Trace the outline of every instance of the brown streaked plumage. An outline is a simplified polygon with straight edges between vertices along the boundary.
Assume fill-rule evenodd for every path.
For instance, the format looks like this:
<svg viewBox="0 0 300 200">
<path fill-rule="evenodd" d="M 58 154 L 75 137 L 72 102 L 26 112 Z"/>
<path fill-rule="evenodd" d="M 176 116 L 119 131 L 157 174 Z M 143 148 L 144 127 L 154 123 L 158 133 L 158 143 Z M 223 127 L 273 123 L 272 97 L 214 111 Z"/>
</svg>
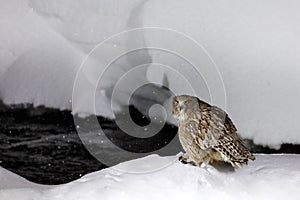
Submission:
<svg viewBox="0 0 300 200">
<path fill-rule="evenodd" d="M 206 165 L 214 161 L 224 161 L 229 163 L 234 167 L 239 167 L 247 165 L 249 159 L 254 160 L 255 158 L 247 149 L 237 134 L 237 130 L 228 115 L 221 109 L 215 106 L 212 106 L 207 103 L 200 100 L 196 97 L 185 95 L 175 96 L 173 100 L 173 116 L 178 119 L 178 132 L 180 141 L 186 153 L 181 159 L 186 162 L 189 161 L 196 165 Z"/>
</svg>

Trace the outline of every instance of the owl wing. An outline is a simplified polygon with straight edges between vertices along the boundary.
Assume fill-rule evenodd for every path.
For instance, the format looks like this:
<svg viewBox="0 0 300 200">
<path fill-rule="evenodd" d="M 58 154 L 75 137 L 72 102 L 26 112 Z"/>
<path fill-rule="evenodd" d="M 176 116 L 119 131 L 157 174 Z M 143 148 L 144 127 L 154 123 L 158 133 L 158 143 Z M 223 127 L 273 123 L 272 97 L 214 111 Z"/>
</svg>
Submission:
<svg viewBox="0 0 300 200">
<path fill-rule="evenodd" d="M 211 106 L 204 102 L 199 100 L 200 114 L 200 120 L 196 138 L 195 142 L 198 143 L 201 148 L 209 149 L 213 149 L 221 153 L 222 157 L 232 163 L 246 163 L 249 159 L 254 160 L 255 158 L 247 149 L 237 134 L 237 130 L 233 123 L 225 111 L 215 106 Z"/>
</svg>

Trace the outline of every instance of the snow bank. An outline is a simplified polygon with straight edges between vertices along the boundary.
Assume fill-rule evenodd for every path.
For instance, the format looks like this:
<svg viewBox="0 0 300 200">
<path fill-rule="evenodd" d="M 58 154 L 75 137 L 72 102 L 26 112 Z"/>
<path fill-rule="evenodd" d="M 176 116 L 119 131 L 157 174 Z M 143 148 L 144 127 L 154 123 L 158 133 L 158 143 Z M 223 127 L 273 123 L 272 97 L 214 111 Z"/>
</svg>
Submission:
<svg viewBox="0 0 300 200">
<path fill-rule="evenodd" d="M 72 103 L 72 91 L 76 74 L 87 55 L 96 45 L 114 34 L 137 27 L 158 27 L 172 29 L 182 32 L 203 46 L 217 65 L 224 83 L 226 95 L 222 95 L 223 89 L 215 76 L 215 70 L 201 78 L 210 80 L 206 86 L 204 80 L 199 80 L 197 93 L 200 98 L 226 109 L 236 124 L 242 137 L 252 139 L 255 143 L 277 147 L 283 143 L 300 143 L 300 129 L 298 125 L 300 109 L 297 105 L 300 100 L 299 86 L 300 40 L 299 36 L 300 30 L 299 22 L 300 14 L 297 9 L 300 5 L 298 1 L 269 0 L 265 1 L 253 0 L 244 2 L 228 1 L 224 2 L 196 0 L 181 1 L 177 0 L 168 0 L 163 2 L 158 0 L 148 1 L 128 0 L 124 1 L 104 0 L 75 1 L 65 0 L 60 1 L 34 0 L 11 0 L 2 4 L 0 10 L 0 98 L 7 104 L 32 103 L 36 106 L 42 105 L 62 109 L 73 109 L 73 113 L 90 114 L 94 112 L 90 99 L 97 99 L 97 113 L 107 117 L 113 117 L 110 108 L 109 97 L 112 88 L 122 73 L 139 63 L 146 63 L 150 60 L 163 63 L 189 74 L 194 74 L 184 66 L 178 66 L 179 60 L 156 51 L 130 59 L 126 59 L 111 68 L 111 73 L 104 78 L 102 88 L 95 90 L 97 86 L 98 74 L 105 69 L 107 61 L 96 55 L 87 64 L 90 68 L 83 70 L 78 94 Z M 132 49 L 132 44 L 140 39 L 146 46 L 154 43 L 161 44 L 173 38 L 145 34 L 141 37 L 117 40 L 113 43 L 105 43 L 104 52 L 112 54 L 116 51 Z M 181 87 L 181 91 L 187 91 L 179 79 L 166 71 L 157 73 L 154 68 L 149 67 L 147 78 L 152 81 L 161 82 L 166 79 L 171 88 Z M 200 72 L 209 71 L 211 63 L 204 61 L 197 66 Z M 186 49 L 185 42 L 174 40 L 174 47 L 179 51 Z M 146 75 L 135 79 L 146 80 Z M 216 93 L 212 102 L 211 93 Z M 210 93 L 206 87 L 211 87 Z M 197 81 L 196 75 L 193 80 Z"/>
<path fill-rule="evenodd" d="M 160 157 L 156 155 L 152 155 L 147 157 L 119 164 L 117 166 L 89 174 L 77 180 L 67 184 L 49 187 L 37 185 L 33 185 L 29 182 L 21 187 L 11 188 L 4 187 L 9 182 L 13 182 L 18 185 L 19 180 L 15 178 L 2 180 L 3 176 L 12 176 L 12 174 L 1 168 L 0 178 L 0 199 L 10 200 L 27 199 L 35 200 L 45 199 L 58 200 L 62 199 L 67 200 L 120 199 L 197 199 L 201 198 L 206 199 L 217 199 L 219 198 L 232 200 L 237 199 L 284 199 L 288 197 L 291 200 L 299 198 L 300 171 L 298 167 L 300 163 L 300 155 L 256 155 L 257 159 L 255 162 L 251 162 L 249 166 L 244 168 L 234 170 L 230 168 L 218 166 L 218 168 L 210 166 L 206 169 L 185 165 L 179 162 L 176 157 Z M 159 166 L 166 166 L 159 170 L 155 170 Z M 126 173 L 134 170 L 136 173 Z"/>
<path fill-rule="evenodd" d="M 1 13 L 0 28 L 1 28 L 0 37 L 0 97 L 3 102 L 7 104 L 15 104 L 28 103 L 37 106 L 44 105 L 48 107 L 73 110 L 74 114 L 77 113 L 89 114 L 94 113 L 93 105 L 88 100 L 96 96 L 97 100 L 103 104 L 100 114 L 106 117 L 112 117 L 112 113 L 108 106 L 108 101 L 103 91 L 99 90 L 95 92 L 97 78 L 95 72 L 103 72 L 106 66 L 104 61 L 91 58 L 87 65 L 93 71 L 80 71 L 83 80 L 79 91 L 80 95 L 75 97 L 76 102 L 72 105 L 72 93 L 75 79 L 81 65 L 86 58 L 88 54 L 96 45 L 112 35 L 128 28 L 127 21 L 130 15 L 130 10 L 140 2 L 136 1 L 122 1 L 122 3 L 115 1 L 91 1 L 87 2 L 66 0 L 62 1 L 26 0 L 13 0 L 3 3 L 0 9 Z M 121 40 L 117 43 L 105 44 L 106 51 L 112 51 L 117 44 L 119 48 L 124 48 L 126 41 Z M 105 87 L 111 87 L 115 78 L 113 73 L 109 74 L 111 75 L 104 77 Z M 115 71 L 122 71 L 123 69 L 119 67 Z"/>
</svg>

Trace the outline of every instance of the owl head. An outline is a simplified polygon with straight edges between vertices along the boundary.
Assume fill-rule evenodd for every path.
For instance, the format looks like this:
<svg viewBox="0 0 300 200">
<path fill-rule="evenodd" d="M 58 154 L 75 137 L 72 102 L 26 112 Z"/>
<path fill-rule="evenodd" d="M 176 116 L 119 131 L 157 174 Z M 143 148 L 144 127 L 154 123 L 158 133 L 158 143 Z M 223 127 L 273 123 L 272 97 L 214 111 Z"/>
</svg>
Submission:
<svg viewBox="0 0 300 200">
<path fill-rule="evenodd" d="M 195 112 L 197 112 L 199 108 L 198 98 L 193 96 L 185 95 L 181 95 L 179 96 L 175 96 L 173 99 L 173 106 L 172 113 L 175 118 L 179 120 L 184 120 L 188 118 L 191 115 L 195 114 Z"/>
</svg>

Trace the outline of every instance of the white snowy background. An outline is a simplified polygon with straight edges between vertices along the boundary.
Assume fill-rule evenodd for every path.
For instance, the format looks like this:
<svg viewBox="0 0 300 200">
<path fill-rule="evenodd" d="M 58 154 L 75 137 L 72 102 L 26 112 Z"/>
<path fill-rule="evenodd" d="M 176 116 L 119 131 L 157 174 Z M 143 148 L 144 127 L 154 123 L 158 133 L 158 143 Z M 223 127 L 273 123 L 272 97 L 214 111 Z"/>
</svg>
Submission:
<svg viewBox="0 0 300 200">
<path fill-rule="evenodd" d="M 162 2 L 157 0 L 149 1 L 126 0 L 124 1 L 104 0 L 73 1 L 69 0 L 52 1 L 42 0 L 2 0 L 0 10 L 0 97 L 5 104 L 31 103 L 36 106 L 43 105 L 54 108 L 67 109 L 72 109 L 72 93 L 73 85 L 77 71 L 88 53 L 98 44 L 114 34 L 137 27 L 155 27 L 168 28 L 181 32 L 194 39 L 204 47 L 212 57 L 219 69 L 224 82 L 226 94 L 226 104 L 216 99 L 215 104 L 226 110 L 236 124 L 242 137 L 252 139 L 258 144 L 268 145 L 275 148 L 284 143 L 300 144 L 300 127 L 298 126 L 300 110 L 299 78 L 300 74 L 300 24 L 299 1 L 270 0 L 266 1 L 253 0 L 243 2 L 231 1 L 203 1 L 195 0 L 183 1 L 175 0 Z M 96 86 L 87 81 L 86 85 L 81 86 L 82 96 L 73 106 L 73 113 L 92 113 L 93 110 L 87 100 L 91 98 Z M 109 108 L 109 100 L 105 95 L 105 91 L 97 91 L 97 99 L 100 103 L 99 114 L 108 117 L 113 117 Z M 116 44 L 106 44 L 107 52 L 112 52 L 115 47 L 127 49 L 128 41 L 121 41 Z M 105 77 L 105 87 L 112 88 L 116 81 L 113 77 Z M 100 71 L 107 67 L 94 57 L 94 63 Z M 86 80 L 96 80 L 91 71 L 85 74 Z M 166 73 L 170 86 L 178 83 Z M 210 97 L 204 92 L 199 98 L 210 101 Z M 145 35 L 144 40 L 146 45 L 152 38 Z M 174 60 L 165 60 L 171 67 Z M 116 71 L 122 71 L 121 67 L 115 66 Z M 206 62 L 198 68 L 205 68 Z M 159 38 L 162 42 L 167 39 Z M 152 61 L 157 59 L 153 56 Z M 142 57 L 138 59 L 149 59 Z"/>
<path fill-rule="evenodd" d="M 191 0 L 184 1 L 174 0 L 158 1 L 124 0 L 120 1 L 112 0 L 0 0 L 0 98 L 6 104 L 31 103 L 35 106 L 44 105 L 51 108 L 72 109 L 72 90 L 76 74 L 87 55 L 97 44 L 122 31 L 140 27 L 158 27 L 171 29 L 184 33 L 202 45 L 209 53 L 219 68 L 226 90 L 226 104 L 217 104 L 223 100 L 216 99 L 216 104 L 227 111 L 237 126 L 242 137 L 253 139 L 255 143 L 277 147 L 284 143 L 300 144 L 300 128 L 299 124 L 300 108 L 300 94 L 299 90 L 300 82 L 300 20 L 300 1 L 268 0 L 264 1 L 254 0 L 241 1 Z M 207 170 L 186 165 L 177 162 L 157 172 L 146 174 L 126 174 L 126 169 L 135 169 L 142 172 L 151 170 L 153 166 L 171 162 L 177 158 L 152 156 L 120 164 L 117 168 L 122 172 L 112 169 L 106 169 L 83 177 L 69 184 L 49 187 L 33 184 L 4 169 L 0 169 L 0 200 L 13 199 L 128 199 L 213 199 L 217 198 L 228 199 L 297 199 L 300 193 L 299 156 L 293 155 L 287 156 L 275 155 L 269 156 L 257 155 L 257 160 L 247 168 L 239 169 L 235 172 L 221 172 L 212 167 Z M 92 109 L 86 102 L 91 97 L 96 85 L 89 80 L 95 80 L 92 70 L 85 73 L 87 84 L 81 87 L 84 96 L 73 105 L 73 113 L 92 113 Z M 96 95 L 102 106 L 99 111 L 103 116 L 112 117 L 108 99 L 103 91 L 99 91 Z M 116 47 L 127 49 L 128 41 L 121 40 L 116 43 L 106 44 L 106 52 L 113 52 Z M 104 61 L 95 57 L 92 64 L 98 66 L 98 71 L 105 69 Z M 105 77 L 105 87 L 110 88 L 115 84 L 115 77 Z M 175 78 L 165 72 L 171 87 L 177 84 Z M 145 44 L 152 42 L 154 36 L 144 35 L 143 39 Z M 163 76 L 153 76 L 147 78 L 163 82 Z M 210 101 L 209 96 L 204 92 L 199 98 Z M 159 55 L 149 53 L 154 63 Z M 176 60 L 164 60 L 171 66 Z M 123 69 L 115 66 L 116 75 Z M 155 38 L 163 42 L 167 38 Z M 150 59 L 146 55 L 138 59 Z"/>
</svg>

